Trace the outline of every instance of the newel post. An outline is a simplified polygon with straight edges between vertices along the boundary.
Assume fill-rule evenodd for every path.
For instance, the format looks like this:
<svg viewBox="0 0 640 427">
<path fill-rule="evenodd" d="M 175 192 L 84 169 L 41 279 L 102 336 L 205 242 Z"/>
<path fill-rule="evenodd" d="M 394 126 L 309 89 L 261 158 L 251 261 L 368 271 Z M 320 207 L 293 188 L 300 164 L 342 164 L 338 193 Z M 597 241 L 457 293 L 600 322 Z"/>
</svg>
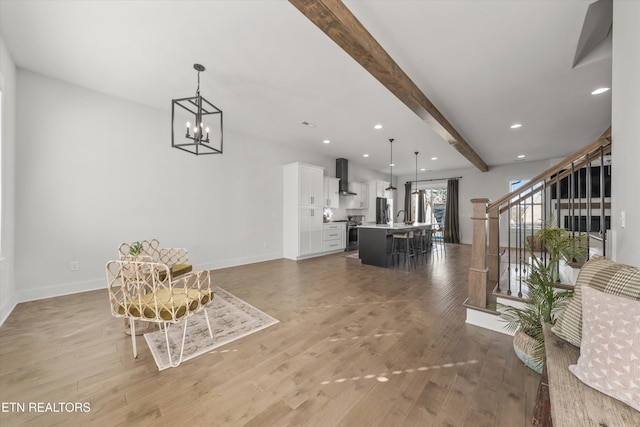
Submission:
<svg viewBox="0 0 640 427">
<path fill-rule="evenodd" d="M 472 247 L 471 262 L 468 279 L 468 297 L 467 304 L 481 308 L 487 308 L 487 302 L 488 270 L 487 265 L 487 233 L 488 223 L 487 206 L 490 199 L 484 198 L 470 199 L 473 205 L 472 218 Z"/>
<path fill-rule="evenodd" d="M 492 287 L 499 283 L 500 275 L 500 254 L 499 231 L 499 206 L 493 206 L 488 208 L 489 222 L 489 231 L 488 252 L 487 257 L 489 273 L 488 278 L 489 282 L 488 285 Z M 490 289 L 488 291 L 490 295 L 494 289 Z"/>
</svg>

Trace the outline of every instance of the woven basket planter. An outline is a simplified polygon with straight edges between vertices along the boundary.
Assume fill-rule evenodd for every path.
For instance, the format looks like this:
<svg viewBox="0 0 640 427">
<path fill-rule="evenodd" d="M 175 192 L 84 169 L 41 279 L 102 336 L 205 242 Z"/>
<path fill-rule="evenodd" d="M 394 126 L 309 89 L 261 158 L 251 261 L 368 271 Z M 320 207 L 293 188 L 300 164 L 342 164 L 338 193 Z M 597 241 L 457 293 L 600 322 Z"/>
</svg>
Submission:
<svg viewBox="0 0 640 427">
<path fill-rule="evenodd" d="M 515 334 L 513 340 L 513 346 L 516 354 L 525 365 L 539 374 L 541 374 L 543 369 L 543 361 L 536 361 L 533 357 L 534 351 L 536 344 L 536 339 L 519 330 Z"/>
</svg>

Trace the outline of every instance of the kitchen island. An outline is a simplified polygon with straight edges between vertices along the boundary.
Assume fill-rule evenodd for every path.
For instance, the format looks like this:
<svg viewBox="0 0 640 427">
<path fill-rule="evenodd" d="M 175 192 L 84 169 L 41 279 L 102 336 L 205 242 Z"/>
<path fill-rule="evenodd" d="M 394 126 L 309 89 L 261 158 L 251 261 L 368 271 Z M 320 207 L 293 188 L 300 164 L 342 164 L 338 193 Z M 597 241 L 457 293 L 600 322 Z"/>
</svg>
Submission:
<svg viewBox="0 0 640 427">
<path fill-rule="evenodd" d="M 391 255 L 392 235 L 396 233 L 404 233 L 419 230 L 431 230 L 433 224 L 427 223 L 415 223 L 412 225 L 407 225 L 403 223 L 394 223 L 393 225 L 385 224 L 371 224 L 358 226 L 359 257 L 363 265 L 364 264 L 387 268 L 392 265 Z"/>
</svg>

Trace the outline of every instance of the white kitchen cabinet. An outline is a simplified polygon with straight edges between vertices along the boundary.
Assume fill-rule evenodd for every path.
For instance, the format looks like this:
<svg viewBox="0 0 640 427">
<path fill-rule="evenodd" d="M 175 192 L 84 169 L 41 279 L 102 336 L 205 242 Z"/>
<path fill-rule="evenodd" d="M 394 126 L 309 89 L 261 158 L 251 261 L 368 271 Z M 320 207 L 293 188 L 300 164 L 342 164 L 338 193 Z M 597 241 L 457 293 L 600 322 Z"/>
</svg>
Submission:
<svg viewBox="0 0 640 427">
<path fill-rule="evenodd" d="M 317 166 L 298 162 L 285 165 L 283 169 L 283 245 L 284 258 L 295 260 L 322 254 L 323 250 L 323 180 L 324 168 Z"/>
<path fill-rule="evenodd" d="M 376 180 L 369 183 L 370 192 L 371 198 L 372 196 L 374 203 L 376 197 L 389 198 L 388 191 L 384 190 L 389 186 L 389 183 L 385 181 L 381 180 Z"/>
<path fill-rule="evenodd" d="M 343 223 L 325 223 L 323 227 L 323 252 L 327 253 L 344 251 L 346 244 L 346 223 L 342 222 Z"/>
<path fill-rule="evenodd" d="M 339 204 L 339 179 L 332 177 L 324 177 L 324 189 L 323 206 L 330 208 L 334 208 L 336 209 L 340 207 Z"/>
<path fill-rule="evenodd" d="M 359 194 L 360 196 L 360 205 L 361 209 L 368 209 L 369 201 L 369 186 L 365 183 L 361 183 L 361 190 Z"/>
<path fill-rule="evenodd" d="M 323 175 L 324 169 L 320 167 L 298 163 L 299 177 L 299 203 L 304 205 L 323 206 Z"/>
<path fill-rule="evenodd" d="M 357 182 L 349 182 L 349 191 L 357 194 L 353 196 L 349 196 L 348 200 L 347 209 L 368 209 L 369 198 L 368 196 L 369 192 L 368 188 L 368 184 Z"/>
<path fill-rule="evenodd" d="M 323 251 L 323 237 L 322 214 L 322 208 L 314 206 L 299 206 L 299 213 L 300 222 L 299 233 L 299 256 L 304 256 L 319 253 Z"/>
</svg>

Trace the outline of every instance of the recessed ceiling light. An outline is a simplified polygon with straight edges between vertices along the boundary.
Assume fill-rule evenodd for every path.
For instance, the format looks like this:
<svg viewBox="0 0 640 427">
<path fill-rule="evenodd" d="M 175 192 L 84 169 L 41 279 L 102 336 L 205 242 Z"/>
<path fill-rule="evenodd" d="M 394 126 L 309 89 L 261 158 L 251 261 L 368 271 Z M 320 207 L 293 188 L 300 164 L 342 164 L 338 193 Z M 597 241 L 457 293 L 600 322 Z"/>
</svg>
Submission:
<svg viewBox="0 0 640 427">
<path fill-rule="evenodd" d="M 604 93 L 610 90 L 610 88 L 606 87 L 601 87 L 603 88 L 599 88 L 591 92 L 592 95 L 596 95 Z"/>
<path fill-rule="evenodd" d="M 303 121 L 299 123 L 301 124 L 308 127 L 313 128 L 317 127 L 316 126 L 315 124 L 305 121 Z"/>
<path fill-rule="evenodd" d="M 421 168 L 420 171 L 424 172 L 425 170 L 426 172 L 426 168 Z"/>
<path fill-rule="evenodd" d="M 389 163 L 391 164 L 388 166 L 393 167 L 396 165 L 394 163 Z"/>
<path fill-rule="evenodd" d="M 324 140 L 323 141 L 324 144 L 329 144 L 330 142 L 330 140 L 326 139 Z"/>
<path fill-rule="evenodd" d="M 376 124 L 374 127 L 374 129 L 378 130 L 381 129 L 382 129 L 382 125 L 380 124 Z"/>
<path fill-rule="evenodd" d="M 516 157 L 519 159 L 524 159 L 526 156 L 527 155 L 521 154 Z"/>
<path fill-rule="evenodd" d="M 522 127 L 522 124 L 518 123 L 515 123 L 510 126 L 511 129 L 516 129 Z"/>
<path fill-rule="evenodd" d="M 439 158 L 437 157 L 432 157 L 431 160 L 436 160 Z"/>
<path fill-rule="evenodd" d="M 363 154 L 363 157 L 367 158 L 368 156 L 369 158 L 369 154 Z"/>
</svg>

